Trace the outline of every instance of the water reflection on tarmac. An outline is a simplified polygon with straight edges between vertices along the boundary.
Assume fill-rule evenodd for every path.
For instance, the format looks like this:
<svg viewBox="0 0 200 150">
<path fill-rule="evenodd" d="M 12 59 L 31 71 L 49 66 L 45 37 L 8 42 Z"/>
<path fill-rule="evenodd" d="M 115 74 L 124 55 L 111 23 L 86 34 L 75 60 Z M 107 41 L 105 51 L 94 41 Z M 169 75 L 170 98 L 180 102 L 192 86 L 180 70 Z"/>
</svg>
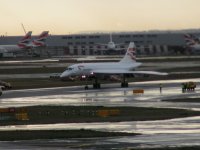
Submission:
<svg viewBox="0 0 200 150">
<path fill-rule="evenodd" d="M 83 105 L 119 106 L 129 106 L 169 108 L 182 108 L 187 109 L 200 110 L 200 103 L 185 103 L 181 102 L 177 103 L 171 102 L 163 102 L 162 99 L 168 99 L 192 97 L 200 97 L 200 93 L 199 82 L 197 87 L 196 92 L 182 93 L 181 88 L 181 82 L 191 81 L 200 82 L 200 79 L 188 79 L 188 80 L 154 81 L 151 82 L 131 83 L 129 88 L 124 89 L 120 88 L 116 88 L 118 84 L 108 85 L 103 85 L 102 90 L 92 90 L 84 91 L 83 87 L 59 88 L 38 89 L 23 91 L 24 90 L 6 91 L 0 101 L 0 107 L 24 106 L 37 105 Z M 2 126 L 1 125 L 0 130 L 35 129 L 33 130 L 44 129 L 91 129 L 103 131 L 128 132 L 135 132 L 143 134 L 135 137 L 96 138 L 92 139 L 50 140 L 40 140 L 40 143 L 36 140 L 30 141 L 8 142 L 0 143 L 0 147 L 5 149 L 8 145 L 9 149 L 11 144 L 16 146 L 20 143 L 20 149 L 33 148 L 33 146 L 39 147 L 45 145 L 49 149 L 53 148 L 51 145 L 61 149 L 63 144 L 67 148 L 72 148 L 74 146 L 80 146 L 87 145 L 87 148 L 96 148 L 103 149 L 102 145 L 109 145 L 118 149 L 121 145 L 123 148 L 134 147 L 180 146 L 187 145 L 200 145 L 200 117 L 190 117 L 188 118 L 183 118 L 158 121 L 142 121 L 105 123 L 78 123 L 60 124 L 38 125 Z M 142 88 L 146 92 L 142 95 L 133 95 L 132 89 Z M 163 90 L 160 94 L 159 87 L 159 83 L 163 83 Z M 113 85 L 115 88 L 109 88 Z"/>
<path fill-rule="evenodd" d="M 4 148 L 8 146 L 10 149 L 10 144 L 11 142 L 13 147 L 19 146 L 19 149 L 25 149 L 27 148 L 30 149 L 37 147 L 43 147 L 51 149 L 73 148 L 84 149 L 85 145 L 87 149 L 93 149 L 95 146 L 95 149 L 105 149 L 105 145 L 111 148 L 121 148 L 119 147 L 127 148 L 134 147 L 132 148 L 140 147 L 138 148 L 145 147 L 151 147 L 174 146 L 181 146 L 200 145 L 200 139 L 199 141 L 200 131 L 200 117 L 188 117 L 190 118 L 185 118 L 157 121 L 139 121 L 127 122 L 105 123 L 82 123 L 76 124 L 78 123 L 62 124 L 37 125 L 7 126 L 6 128 L 7 130 L 26 129 L 36 129 L 34 130 L 43 129 L 92 129 L 102 131 L 132 132 L 137 133 L 142 133 L 142 135 L 131 137 L 124 137 L 102 138 L 75 139 L 59 140 L 37 140 L 27 141 L 5 142 L 0 143 L 0 148 Z M 0 130 L 5 130 L 5 127 L 1 127 Z"/>
<path fill-rule="evenodd" d="M 165 81 L 139 82 L 131 83 L 129 88 L 117 88 L 120 84 L 113 84 L 101 85 L 104 87 L 100 90 L 90 90 L 86 91 L 82 86 L 51 88 L 40 89 L 20 90 L 6 91 L 3 95 L 0 100 L 0 107 L 24 106 L 43 105 L 80 105 L 85 106 L 83 105 L 88 105 L 95 106 L 93 105 L 108 106 L 128 106 L 151 107 L 159 107 L 182 108 L 200 110 L 200 103 L 182 103 L 166 102 L 160 101 L 164 99 L 169 99 L 187 97 L 200 97 L 200 89 L 198 85 L 197 86 L 196 92 L 182 93 L 181 88 L 181 83 L 186 81 L 190 81 L 192 79 L 187 80 L 177 80 Z M 134 89 L 144 89 L 144 94 L 140 95 L 134 95 L 132 91 Z M 159 88 L 159 83 L 163 83 L 163 89 L 161 94 Z M 200 79 L 193 79 L 192 81 L 200 81 Z M 111 89 L 111 86 L 116 87 Z"/>
</svg>

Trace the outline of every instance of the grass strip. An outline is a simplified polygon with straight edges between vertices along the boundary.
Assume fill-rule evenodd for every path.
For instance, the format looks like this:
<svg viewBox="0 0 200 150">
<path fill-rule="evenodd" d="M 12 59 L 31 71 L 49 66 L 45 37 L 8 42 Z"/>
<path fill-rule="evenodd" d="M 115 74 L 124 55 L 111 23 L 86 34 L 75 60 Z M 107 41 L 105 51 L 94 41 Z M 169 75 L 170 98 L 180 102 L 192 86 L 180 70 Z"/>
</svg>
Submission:
<svg viewBox="0 0 200 150">
<path fill-rule="evenodd" d="M 108 132 L 89 130 L 82 129 L 80 130 L 24 130 L 6 131 L 0 131 L 0 141 L 11 141 L 22 140 L 26 140 L 45 139 L 59 139 L 76 138 L 88 138 L 103 137 L 107 137 L 126 136 L 134 136 L 139 134 L 132 133 L 114 132 Z"/>
<path fill-rule="evenodd" d="M 179 99 L 173 99 L 163 100 L 161 101 L 174 102 L 183 102 L 196 103 L 200 103 L 200 98 L 181 98 Z"/>
<path fill-rule="evenodd" d="M 155 148 L 131 148 L 128 150 L 199 150 L 200 148 L 200 146 L 187 146 L 183 147 L 169 147 Z"/>
<path fill-rule="evenodd" d="M 27 107 L 23 107 L 15 108 L 15 112 L 11 113 L 5 113 L 5 111 L 0 113 L 1 119 L 0 125 L 18 125 L 37 124 L 41 124 L 64 123 L 75 123 L 96 122 L 110 122 L 133 121 L 140 121 L 155 120 L 159 120 L 177 118 L 196 116 L 200 115 L 200 111 L 195 111 L 182 109 L 160 108 L 133 107 L 114 107 L 92 106 L 29 106 Z M 21 113 L 26 113 L 28 119 L 23 120 L 19 119 L 16 119 L 16 115 Z"/>
</svg>

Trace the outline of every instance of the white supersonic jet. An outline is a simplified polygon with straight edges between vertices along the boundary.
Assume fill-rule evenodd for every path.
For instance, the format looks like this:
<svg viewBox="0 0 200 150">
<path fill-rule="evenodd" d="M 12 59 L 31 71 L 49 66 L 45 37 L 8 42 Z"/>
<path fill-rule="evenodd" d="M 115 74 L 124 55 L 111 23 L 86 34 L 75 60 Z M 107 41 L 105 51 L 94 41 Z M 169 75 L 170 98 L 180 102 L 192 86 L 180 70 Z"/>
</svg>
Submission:
<svg viewBox="0 0 200 150">
<path fill-rule="evenodd" d="M 135 71 L 134 69 L 140 66 L 143 63 L 136 62 L 136 47 L 134 43 L 132 42 L 130 42 L 129 46 L 125 55 L 119 62 L 115 62 L 95 63 L 85 63 L 75 64 L 68 67 L 60 76 L 61 79 L 70 78 L 68 77 L 75 76 L 83 76 L 83 75 L 87 76 L 94 75 L 95 77 L 95 82 L 93 85 L 94 88 L 100 88 L 100 85 L 97 80 L 99 74 L 107 75 L 123 75 L 123 79 L 121 85 L 121 87 L 128 87 L 128 83 L 126 82 L 125 77 L 126 74 L 130 74 L 157 75 L 167 75 L 169 74 L 160 72 L 152 71 Z"/>
</svg>

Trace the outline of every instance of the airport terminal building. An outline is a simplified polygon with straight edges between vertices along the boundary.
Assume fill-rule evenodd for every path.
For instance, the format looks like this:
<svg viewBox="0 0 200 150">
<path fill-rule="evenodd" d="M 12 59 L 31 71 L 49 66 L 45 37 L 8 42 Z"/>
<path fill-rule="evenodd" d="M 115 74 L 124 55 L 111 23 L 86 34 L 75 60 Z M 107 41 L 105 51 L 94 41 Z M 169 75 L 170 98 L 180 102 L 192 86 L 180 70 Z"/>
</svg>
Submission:
<svg viewBox="0 0 200 150">
<path fill-rule="evenodd" d="M 161 55 L 174 55 L 185 54 L 186 52 L 184 35 L 183 31 L 150 31 L 146 32 L 121 32 L 112 34 L 112 38 L 115 44 L 124 44 L 119 46 L 121 50 L 117 51 L 106 51 L 107 46 L 101 46 L 96 43 L 100 43 L 107 44 L 110 39 L 110 33 L 95 33 L 79 34 L 57 35 L 50 35 L 47 40 L 47 47 L 45 48 L 35 49 L 34 51 L 40 54 L 41 57 L 47 55 L 47 51 L 52 56 L 78 55 L 105 55 L 114 54 L 118 55 L 120 54 L 124 54 L 129 43 L 133 41 L 136 45 L 138 49 L 137 50 L 137 55 L 141 55 L 145 56 L 146 55 L 150 56 Z M 23 36 L 0 36 L 0 45 L 16 44 Z M 194 34 L 192 35 L 199 36 L 200 34 L 200 30 L 196 30 L 190 33 Z M 20 54 L 15 54 L 18 55 Z"/>
</svg>

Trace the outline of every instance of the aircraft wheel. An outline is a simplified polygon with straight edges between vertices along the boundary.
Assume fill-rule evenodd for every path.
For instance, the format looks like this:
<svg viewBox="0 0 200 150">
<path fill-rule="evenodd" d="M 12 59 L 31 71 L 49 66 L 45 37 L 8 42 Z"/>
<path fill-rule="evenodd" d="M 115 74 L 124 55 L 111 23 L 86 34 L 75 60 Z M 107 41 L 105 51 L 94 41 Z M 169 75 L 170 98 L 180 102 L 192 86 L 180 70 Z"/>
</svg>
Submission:
<svg viewBox="0 0 200 150">
<path fill-rule="evenodd" d="M 86 85 L 85 88 L 85 90 L 88 90 L 88 85 Z"/>
<path fill-rule="evenodd" d="M 128 82 L 122 82 L 121 85 L 121 87 L 128 87 Z"/>
<path fill-rule="evenodd" d="M 100 83 L 94 83 L 93 86 L 94 89 L 100 89 L 101 88 Z"/>
<path fill-rule="evenodd" d="M 99 82 L 97 85 L 98 90 L 99 89 L 101 88 L 101 87 Z"/>
<path fill-rule="evenodd" d="M 121 87 L 124 87 L 124 83 L 121 83 Z"/>
<path fill-rule="evenodd" d="M 2 88 L 0 88 L 0 96 L 1 96 L 3 92 L 2 93 Z"/>
<path fill-rule="evenodd" d="M 94 89 L 97 89 L 97 84 L 94 83 L 93 86 Z"/>
</svg>

